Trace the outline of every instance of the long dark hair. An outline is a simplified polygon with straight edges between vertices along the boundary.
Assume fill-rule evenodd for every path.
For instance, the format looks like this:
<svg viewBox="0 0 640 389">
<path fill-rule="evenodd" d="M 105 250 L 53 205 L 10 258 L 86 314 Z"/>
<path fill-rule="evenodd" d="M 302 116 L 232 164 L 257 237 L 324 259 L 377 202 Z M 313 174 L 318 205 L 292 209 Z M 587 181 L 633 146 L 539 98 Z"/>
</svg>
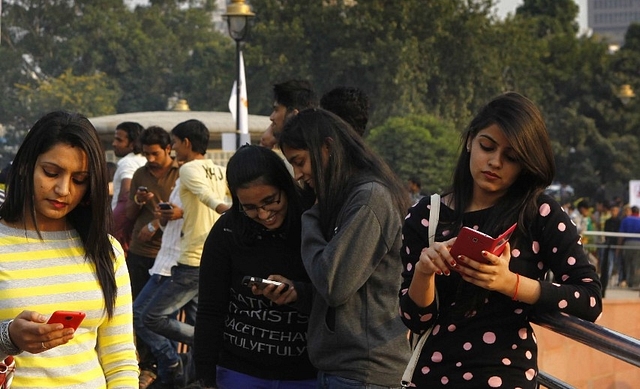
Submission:
<svg viewBox="0 0 640 389">
<path fill-rule="evenodd" d="M 454 214 L 453 231 L 461 228 L 465 211 L 471 203 L 474 183 L 470 168 L 470 152 L 464 147 L 476 137 L 478 132 L 492 125 L 497 125 L 508 139 L 516 157 L 522 167 L 520 174 L 516 180 L 490 210 L 482 231 L 495 237 L 514 222 L 518 222 L 518 230 L 511 239 L 512 245 L 523 237 L 530 234 L 528 230 L 530 220 L 534 218 L 538 208 L 537 199 L 551 183 L 555 174 L 555 164 L 551 146 L 546 127 L 541 113 L 532 101 L 515 92 L 509 92 L 496 97 L 483 107 L 474 118 L 462 136 L 461 151 L 454 173 L 452 188 L 447 193 L 453 193 Z M 483 309 L 485 298 L 491 293 L 486 289 L 461 281 L 457 288 L 455 312 L 463 319 L 470 311 Z"/>
<path fill-rule="evenodd" d="M 461 226 L 465 210 L 471 205 L 473 190 L 473 180 L 470 169 L 470 154 L 464 146 L 476 137 L 479 131 L 496 124 L 504 133 L 522 167 L 520 175 L 494 207 L 483 231 L 494 236 L 503 231 L 517 220 L 520 233 L 527 234 L 526 227 L 537 211 L 537 199 L 552 182 L 555 172 L 555 164 L 551 145 L 541 112 L 531 100 L 515 92 L 509 92 L 493 98 L 474 118 L 462 136 L 462 147 L 454 173 L 453 184 L 448 193 L 453 193 L 454 221 L 457 228 Z"/>
<path fill-rule="evenodd" d="M 37 121 L 27 134 L 15 157 L 7 180 L 5 201 L 0 207 L 0 218 L 10 222 L 26 222 L 27 218 L 31 218 L 38 234 L 42 238 L 39 231 L 32 199 L 35 191 L 33 179 L 37 157 L 51 150 L 55 145 L 64 144 L 79 148 L 86 153 L 90 170 L 88 188 L 80 204 L 68 213 L 66 217 L 69 223 L 80 235 L 85 251 L 85 258 L 95 265 L 98 280 L 102 290 L 109 319 L 113 316 L 117 292 L 114 267 L 115 255 L 108 233 L 112 228 L 112 213 L 108 197 L 108 175 L 104 153 L 96 130 L 86 117 L 75 113 L 57 111 L 47 114 Z"/>
<path fill-rule="evenodd" d="M 387 164 L 365 144 L 362 138 L 342 119 L 330 112 L 318 108 L 304 110 L 288 120 L 279 139 L 280 147 L 287 146 L 295 149 L 308 150 L 310 155 L 316 194 L 320 211 L 320 222 L 323 233 L 327 239 L 331 237 L 336 224 L 338 215 L 352 188 L 354 173 L 367 173 L 372 175 L 376 181 L 387 187 L 391 195 L 390 201 L 394 204 L 399 214 L 405 215 L 408 208 L 409 200 L 408 192 Z M 322 161 L 322 147 L 328 147 L 329 157 L 324 168 Z"/>
<path fill-rule="evenodd" d="M 240 210 L 241 206 L 237 194 L 238 189 L 247 188 L 255 184 L 262 184 L 276 187 L 284 193 L 287 199 L 287 214 L 284 225 L 281 229 L 283 233 L 294 233 L 299 238 L 301 213 L 311 204 L 303 204 L 300 188 L 296 185 L 282 158 L 268 148 L 252 145 L 244 145 L 228 160 L 226 173 L 228 186 L 232 199 L 232 207 L 226 212 L 230 215 L 234 239 L 240 244 L 251 245 L 255 240 L 255 236 L 261 232 L 264 228 L 256 222 L 242 214 Z"/>
</svg>

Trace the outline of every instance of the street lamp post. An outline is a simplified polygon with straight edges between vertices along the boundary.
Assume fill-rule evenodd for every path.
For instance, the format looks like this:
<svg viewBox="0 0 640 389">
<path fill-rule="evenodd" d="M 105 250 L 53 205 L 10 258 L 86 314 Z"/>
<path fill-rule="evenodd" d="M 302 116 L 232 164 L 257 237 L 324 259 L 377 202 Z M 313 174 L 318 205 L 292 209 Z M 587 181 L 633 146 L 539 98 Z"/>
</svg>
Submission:
<svg viewBox="0 0 640 389">
<path fill-rule="evenodd" d="M 231 0 L 231 3 L 227 6 L 226 13 L 222 16 L 227 20 L 229 35 L 236 41 L 236 149 L 239 149 L 241 145 L 240 120 L 241 89 L 240 80 L 240 53 L 241 43 L 246 36 L 249 26 L 249 19 L 253 18 L 255 15 L 251 10 L 250 6 L 246 4 L 244 0 Z"/>
</svg>

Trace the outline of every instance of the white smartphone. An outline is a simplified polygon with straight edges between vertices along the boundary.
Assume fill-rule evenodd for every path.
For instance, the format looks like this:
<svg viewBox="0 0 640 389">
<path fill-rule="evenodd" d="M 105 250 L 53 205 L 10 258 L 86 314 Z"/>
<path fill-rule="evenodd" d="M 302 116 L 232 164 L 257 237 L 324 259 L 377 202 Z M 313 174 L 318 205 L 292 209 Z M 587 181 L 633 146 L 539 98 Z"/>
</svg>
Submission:
<svg viewBox="0 0 640 389">
<path fill-rule="evenodd" d="M 277 285 L 275 286 L 285 285 L 284 289 L 280 292 L 282 293 L 288 290 L 289 285 L 281 282 L 262 278 L 258 277 L 249 276 L 245 276 L 242 281 L 243 286 L 251 287 L 252 285 L 256 285 L 260 289 L 264 289 L 268 285 Z"/>
</svg>

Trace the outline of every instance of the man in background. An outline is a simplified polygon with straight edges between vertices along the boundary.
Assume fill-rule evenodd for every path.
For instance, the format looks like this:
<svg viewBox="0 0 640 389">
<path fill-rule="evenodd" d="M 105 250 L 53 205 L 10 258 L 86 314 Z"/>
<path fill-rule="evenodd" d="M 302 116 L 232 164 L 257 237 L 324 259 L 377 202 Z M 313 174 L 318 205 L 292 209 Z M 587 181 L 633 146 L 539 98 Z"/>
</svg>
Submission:
<svg viewBox="0 0 640 389">
<path fill-rule="evenodd" d="M 602 296 L 605 297 L 606 291 L 614 269 L 617 271 L 617 281 L 615 281 L 614 286 L 618 286 L 621 281 L 626 279 L 622 260 L 619 254 L 619 250 L 614 249 L 610 246 L 615 246 L 618 242 L 618 238 L 609 236 L 605 238 L 605 245 L 601 259 L 602 266 L 600 266 L 602 290 Z M 604 204 L 610 215 L 604 223 L 603 230 L 606 232 L 618 232 L 620 228 L 622 218 L 619 205 L 615 204 L 611 204 L 606 200 Z"/>
<path fill-rule="evenodd" d="M 416 176 L 412 176 L 407 180 L 409 193 L 410 194 L 411 202 L 415 204 L 417 202 L 425 196 L 422 194 L 421 183 L 420 179 Z"/>
<path fill-rule="evenodd" d="M 169 339 L 188 345 L 193 347 L 194 328 L 198 297 L 200 262 L 204 243 L 213 225 L 218 219 L 220 214 L 226 211 L 229 207 L 225 202 L 226 188 L 226 178 L 224 168 L 205 158 L 209 137 L 209 131 L 203 123 L 197 120 L 189 120 L 177 125 L 171 132 L 173 150 L 177 160 L 183 163 L 180 169 L 180 197 L 183 209 L 183 223 L 180 250 L 176 266 L 172 268 L 170 281 L 159 286 L 153 298 L 148 304 L 142 315 L 142 319 L 146 328 Z M 178 377 L 184 377 L 186 371 L 191 370 L 184 363 L 178 353 L 168 348 L 166 358 L 174 380 Z M 175 312 L 182 309 L 186 312 L 186 321 L 182 322 L 176 319 Z M 170 381 L 157 384 L 159 388 L 173 388 L 173 385 L 183 383 Z"/>
<path fill-rule="evenodd" d="M 320 107 L 333 113 L 345 120 L 360 136 L 364 136 L 368 119 L 368 115 L 370 103 L 367 95 L 360 89 L 356 87 L 339 86 L 324 94 L 320 101 Z"/>
<path fill-rule="evenodd" d="M 264 133 L 261 139 L 260 145 L 272 149 L 276 146 L 277 140 L 286 120 L 290 117 L 307 108 L 314 108 L 318 106 L 317 96 L 309 82 L 305 80 L 297 80 L 293 79 L 277 84 L 273 85 L 273 94 L 274 98 L 273 105 L 273 110 L 270 117 L 272 123 Z"/>
<path fill-rule="evenodd" d="M 619 240 L 619 244 L 625 245 L 622 251 L 622 257 L 624 272 L 626 279 L 621 281 L 619 286 L 624 287 L 637 287 L 640 283 L 640 276 L 636 273 L 640 268 L 640 238 L 621 238 Z M 640 208 L 637 206 L 632 206 L 630 215 L 623 218 L 621 222 L 619 232 L 628 233 L 640 234 Z"/>
<path fill-rule="evenodd" d="M 112 143 L 114 154 L 119 158 L 112 181 L 113 185 L 113 195 L 111 203 L 114 219 L 114 229 L 113 236 L 121 243 L 126 256 L 131 238 L 131 232 L 134 225 L 126 217 L 125 209 L 129 195 L 132 177 L 137 169 L 141 167 L 146 163 L 146 159 L 141 154 L 142 149 L 138 139 L 143 129 L 141 124 L 134 122 L 124 122 L 117 125 L 114 135 L 114 139 Z"/>
<path fill-rule="evenodd" d="M 178 177 L 179 167 L 170 155 L 171 151 L 170 137 L 168 132 L 161 127 L 153 126 L 143 131 L 140 140 L 147 163 L 136 171 L 131 181 L 132 188 L 126 207 L 127 218 L 134 221 L 132 237 L 127 262 L 132 289 L 133 301 L 150 278 L 149 271 L 161 246 L 162 232 L 159 227 L 159 219 L 154 215 L 158 203 L 167 201 Z"/>
</svg>

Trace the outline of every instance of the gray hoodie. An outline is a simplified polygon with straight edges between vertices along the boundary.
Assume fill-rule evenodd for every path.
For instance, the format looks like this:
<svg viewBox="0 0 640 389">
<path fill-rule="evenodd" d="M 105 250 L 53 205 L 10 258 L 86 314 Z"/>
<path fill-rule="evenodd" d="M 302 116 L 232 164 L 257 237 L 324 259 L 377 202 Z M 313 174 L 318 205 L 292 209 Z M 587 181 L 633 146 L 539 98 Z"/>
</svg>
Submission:
<svg viewBox="0 0 640 389">
<path fill-rule="evenodd" d="M 320 229 L 318 205 L 314 206 L 302 215 L 302 260 L 314 286 L 314 296 L 308 331 L 308 350 L 311 361 L 316 368 L 326 373 L 375 385 L 398 387 L 411 352 L 407 339 L 407 330 L 399 318 L 399 304 L 397 295 L 401 282 L 402 263 L 399 255 L 402 223 L 404 215 L 400 215 L 392 203 L 390 194 L 386 187 L 370 178 L 359 177 L 338 216 L 337 227 L 330 241 L 325 240 Z"/>
</svg>

